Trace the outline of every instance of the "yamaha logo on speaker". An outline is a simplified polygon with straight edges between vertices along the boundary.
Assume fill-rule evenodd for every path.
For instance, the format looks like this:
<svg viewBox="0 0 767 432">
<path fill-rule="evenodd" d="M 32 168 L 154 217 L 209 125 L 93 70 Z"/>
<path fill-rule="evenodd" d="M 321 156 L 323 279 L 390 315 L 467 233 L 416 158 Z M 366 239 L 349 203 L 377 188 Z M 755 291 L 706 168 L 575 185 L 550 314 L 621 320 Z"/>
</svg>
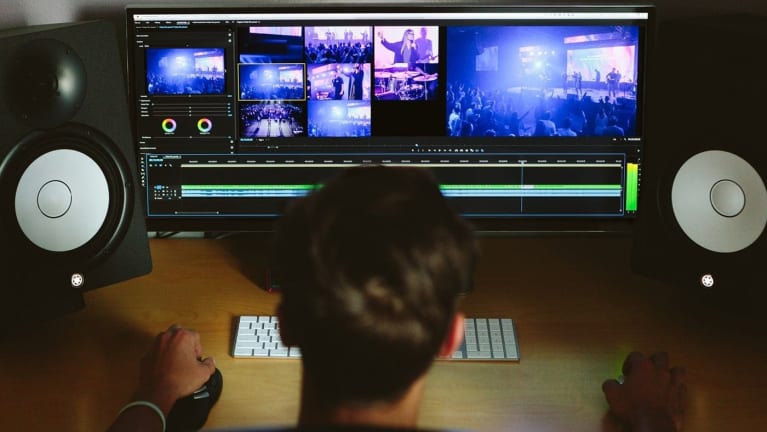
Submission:
<svg viewBox="0 0 767 432">
<path fill-rule="evenodd" d="M 74 288 L 79 288 L 83 286 L 85 282 L 85 280 L 84 276 L 80 273 L 75 273 L 70 277 L 71 285 Z"/>
</svg>

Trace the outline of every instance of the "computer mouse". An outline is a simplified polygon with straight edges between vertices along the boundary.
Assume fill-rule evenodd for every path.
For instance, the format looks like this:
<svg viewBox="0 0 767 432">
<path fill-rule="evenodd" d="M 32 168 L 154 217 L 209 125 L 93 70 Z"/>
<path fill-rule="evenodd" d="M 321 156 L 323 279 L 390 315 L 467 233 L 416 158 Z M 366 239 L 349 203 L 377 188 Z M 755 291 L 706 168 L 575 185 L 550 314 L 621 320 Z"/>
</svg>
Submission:
<svg viewBox="0 0 767 432">
<path fill-rule="evenodd" d="M 177 401 L 171 409 L 168 415 L 166 428 L 167 432 L 185 432 L 196 431 L 202 428 L 205 423 L 212 408 L 218 400 L 222 390 L 223 384 L 223 379 L 220 370 L 216 368 L 214 372 L 206 383 L 192 394 Z"/>
</svg>

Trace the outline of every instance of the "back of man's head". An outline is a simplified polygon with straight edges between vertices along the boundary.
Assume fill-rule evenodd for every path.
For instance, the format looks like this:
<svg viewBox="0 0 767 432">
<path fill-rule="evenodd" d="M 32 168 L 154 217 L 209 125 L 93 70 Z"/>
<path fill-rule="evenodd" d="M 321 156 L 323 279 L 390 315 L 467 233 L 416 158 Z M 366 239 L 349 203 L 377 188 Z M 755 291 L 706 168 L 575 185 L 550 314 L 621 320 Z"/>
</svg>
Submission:
<svg viewBox="0 0 767 432">
<path fill-rule="evenodd" d="M 368 166 L 347 169 L 318 190 L 294 204 L 280 221 L 275 243 L 274 269 L 280 280 L 282 295 L 279 311 L 283 336 L 301 349 L 305 376 L 327 404 L 365 403 L 395 400 L 404 394 L 413 382 L 426 372 L 439 351 L 455 313 L 459 294 L 469 289 L 476 252 L 472 230 L 448 205 L 430 174 L 420 169 Z M 336 338 L 329 346 L 327 338 Z"/>
</svg>

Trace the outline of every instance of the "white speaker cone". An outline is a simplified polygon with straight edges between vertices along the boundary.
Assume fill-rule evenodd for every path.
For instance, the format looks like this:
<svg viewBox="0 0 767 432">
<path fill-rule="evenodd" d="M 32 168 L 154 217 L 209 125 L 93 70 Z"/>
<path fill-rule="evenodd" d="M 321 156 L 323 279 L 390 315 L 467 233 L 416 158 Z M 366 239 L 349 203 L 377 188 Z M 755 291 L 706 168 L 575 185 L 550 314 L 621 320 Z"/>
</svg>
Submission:
<svg viewBox="0 0 767 432">
<path fill-rule="evenodd" d="M 725 151 L 712 150 L 699 153 L 691 157 L 680 167 L 674 179 L 671 192 L 672 208 L 675 218 L 686 235 L 694 242 L 707 250 L 723 253 L 732 253 L 744 249 L 753 243 L 762 233 L 767 223 L 767 189 L 761 176 L 747 161 L 736 155 Z"/>
<path fill-rule="evenodd" d="M 64 252 L 76 249 L 89 241 L 97 234 L 104 222 L 108 211 L 110 199 L 107 179 L 98 164 L 86 154 L 72 149 L 59 149 L 42 154 L 27 167 L 22 175 L 16 188 L 15 203 L 16 216 L 20 227 L 26 237 L 33 243 L 42 249 L 54 252 Z"/>
</svg>

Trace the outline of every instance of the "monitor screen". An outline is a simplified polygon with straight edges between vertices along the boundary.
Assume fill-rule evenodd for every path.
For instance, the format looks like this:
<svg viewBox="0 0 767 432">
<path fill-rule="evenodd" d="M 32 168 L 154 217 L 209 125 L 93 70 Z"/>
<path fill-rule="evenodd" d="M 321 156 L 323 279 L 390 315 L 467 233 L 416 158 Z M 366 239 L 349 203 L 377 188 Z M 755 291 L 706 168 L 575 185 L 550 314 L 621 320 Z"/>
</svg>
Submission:
<svg viewBox="0 0 767 432">
<path fill-rule="evenodd" d="M 645 131 L 645 77 L 654 11 L 651 6 L 589 7 L 456 6 L 438 5 L 391 8 L 371 5 L 330 7 L 317 5 L 286 8 L 134 6 L 127 7 L 127 48 L 129 90 L 141 182 L 149 229 L 219 231 L 268 229 L 290 201 L 311 192 L 341 168 L 362 164 L 424 167 L 432 171 L 449 201 L 481 230 L 522 231 L 618 231 L 628 229 L 637 212 Z"/>
</svg>

